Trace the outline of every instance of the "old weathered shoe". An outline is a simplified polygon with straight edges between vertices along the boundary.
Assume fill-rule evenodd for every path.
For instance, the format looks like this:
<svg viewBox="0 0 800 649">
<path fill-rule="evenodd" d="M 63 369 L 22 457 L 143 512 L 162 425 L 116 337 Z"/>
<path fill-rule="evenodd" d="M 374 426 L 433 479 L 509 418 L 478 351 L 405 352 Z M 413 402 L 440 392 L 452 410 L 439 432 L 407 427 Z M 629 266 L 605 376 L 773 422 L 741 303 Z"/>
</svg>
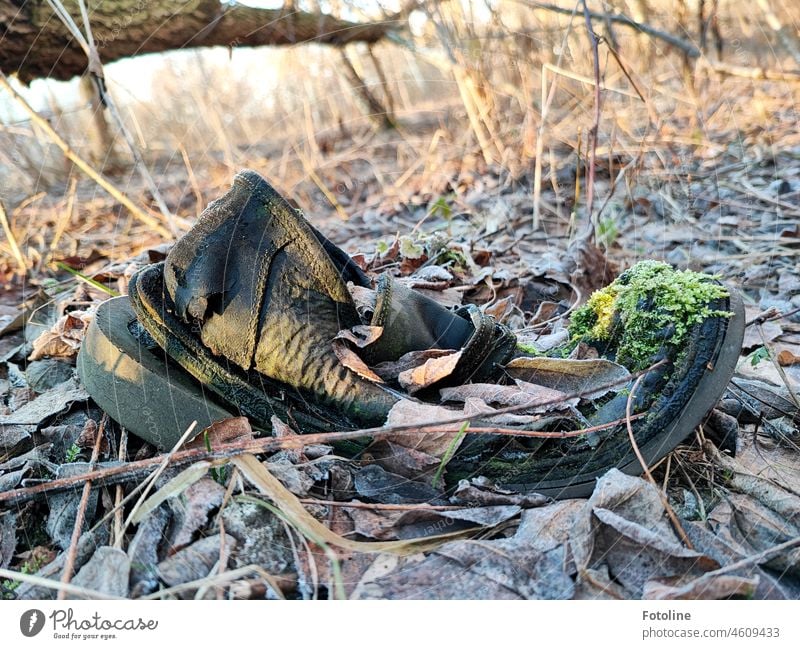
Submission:
<svg viewBox="0 0 800 649">
<path fill-rule="evenodd" d="M 488 379 L 496 375 L 514 350 L 515 336 L 476 310 L 453 313 L 431 300 L 394 284 L 387 276 L 379 282 L 375 309 L 369 322 L 362 322 L 346 283 L 369 288 L 370 281 L 345 253 L 327 240 L 254 171 L 237 174 L 232 190 L 207 207 L 196 226 L 175 245 L 164 263 L 147 267 L 131 278 L 130 297 L 140 322 L 172 359 L 225 400 L 266 427 L 275 411 L 295 413 L 303 431 L 353 425 L 382 425 L 389 410 L 403 395 L 381 384 L 366 380 L 340 362 L 331 345 L 339 331 L 361 324 L 384 327 L 383 335 L 364 352 L 372 360 L 394 359 L 408 351 L 433 347 L 465 349 L 452 380 Z"/>
<path fill-rule="evenodd" d="M 195 228 L 177 243 L 165 262 L 147 267 L 131 278 L 130 297 L 136 321 L 125 298 L 102 305 L 77 364 L 90 392 L 106 410 L 134 432 L 160 446 L 173 445 L 205 388 L 211 389 L 221 404 L 206 412 L 209 419 L 237 410 L 267 429 L 272 415 L 291 420 L 303 432 L 383 424 L 390 408 L 407 395 L 365 379 L 341 363 L 332 346 L 339 331 L 361 324 L 382 328 L 382 335 L 359 351 L 369 365 L 401 357 L 405 352 L 434 348 L 463 350 L 457 368 L 437 388 L 448 384 L 501 381 L 509 376 L 503 365 L 520 353 L 513 333 L 473 307 L 454 312 L 382 275 L 374 288 L 374 305 L 357 308 L 347 284 L 372 290 L 370 281 L 346 254 L 322 236 L 257 174 L 248 171 L 237 175 L 232 190 L 208 207 Z M 623 386 L 600 402 L 584 400 L 579 417 L 590 425 L 618 423 L 582 437 L 543 440 L 523 437 L 468 435 L 447 467 L 449 483 L 482 474 L 502 485 L 540 492 L 558 498 L 581 496 L 592 491 L 596 479 L 613 466 L 637 475 L 643 469 L 630 444 L 625 418 L 629 399 L 636 418 L 629 424 L 646 463 L 657 462 L 691 433 L 721 397 L 738 359 L 744 328 L 743 308 L 738 294 L 706 275 L 677 273 L 665 264 L 645 261 L 593 296 L 571 319 L 571 346 L 580 341 L 636 373 L 662 361 L 637 384 Z M 132 406 L 115 407 L 114 398 L 137 400 L 140 393 L 152 413 L 162 409 L 176 416 L 166 427 L 144 425 Z M 140 367 L 156 373 L 162 369 L 156 393 L 139 379 Z M 183 370 L 197 380 L 195 395 Z"/>
</svg>

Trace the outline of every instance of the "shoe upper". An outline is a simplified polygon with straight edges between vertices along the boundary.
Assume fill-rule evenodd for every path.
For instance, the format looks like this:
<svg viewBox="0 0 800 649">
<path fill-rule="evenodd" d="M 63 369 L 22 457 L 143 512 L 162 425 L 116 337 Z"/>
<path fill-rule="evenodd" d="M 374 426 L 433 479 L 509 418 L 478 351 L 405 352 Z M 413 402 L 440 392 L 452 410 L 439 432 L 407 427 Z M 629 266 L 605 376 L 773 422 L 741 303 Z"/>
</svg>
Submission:
<svg viewBox="0 0 800 649">
<path fill-rule="evenodd" d="M 164 286 L 178 317 L 187 323 L 211 352 L 247 371 L 254 370 L 278 382 L 306 392 L 316 400 L 353 416 L 359 423 L 382 424 L 390 408 L 403 396 L 391 389 L 364 379 L 341 363 L 331 345 L 338 332 L 362 323 L 346 282 L 369 288 L 369 279 L 347 255 L 318 232 L 256 172 L 245 171 L 236 175 L 231 191 L 209 205 L 194 228 L 177 242 L 164 263 Z M 428 298 L 383 276 L 378 283 L 376 310 L 370 324 L 385 328 L 381 338 L 363 351 L 369 361 L 395 360 L 407 352 L 431 348 L 464 349 L 463 358 L 450 380 L 462 382 L 489 378 L 512 354 L 516 341 L 512 333 L 474 308 L 455 314 Z"/>
</svg>

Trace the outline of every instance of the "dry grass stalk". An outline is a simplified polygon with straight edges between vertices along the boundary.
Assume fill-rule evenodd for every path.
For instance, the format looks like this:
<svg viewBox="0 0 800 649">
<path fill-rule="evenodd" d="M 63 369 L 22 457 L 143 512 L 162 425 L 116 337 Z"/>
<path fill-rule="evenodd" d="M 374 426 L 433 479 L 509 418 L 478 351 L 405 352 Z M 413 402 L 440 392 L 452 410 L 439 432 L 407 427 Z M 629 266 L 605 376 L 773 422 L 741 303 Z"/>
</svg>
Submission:
<svg viewBox="0 0 800 649">
<path fill-rule="evenodd" d="M 64 155 L 84 173 L 121 204 L 137 219 L 166 238 L 172 238 L 170 231 L 163 225 L 161 220 L 148 214 L 136 205 L 120 190 L 112 183 L 93 168 L 91 164 L 76 153 L 70 146 L 50 125 L 45 119 L 41 117 L 13 87 L 4 73 L 0 70 L 0 86 L 10 93 L 28 115 L 33 123 L 62 151 Z"/>
<path fill-rule="evenodd" d="M 636 380 L 629 393 L 626 405 L 626 425 L 631 446 L 637 458 L 648 481 L 655 487 L 667 515 L 675 531 L 679 536 L 684 546 L 690 550 L 694 548 L 669 501 L 665 493 L 659 486 L 652 474 L 650 468 L 642 455 L 638 445 L 635 439 L 631 422 L 632 413 L 631 411 L 634 395 L 645 375 L 641 375 Z"/>
<path fill-rule="evenodd" d="M 7 239 L 9 247 L 18 267 L 18 271 L 21 276 L 27 275 L 27 263 L 20 249 L 15 236 L 11 228 L 5 208 L 0 200 L 0 223 Z"/>
</svg>

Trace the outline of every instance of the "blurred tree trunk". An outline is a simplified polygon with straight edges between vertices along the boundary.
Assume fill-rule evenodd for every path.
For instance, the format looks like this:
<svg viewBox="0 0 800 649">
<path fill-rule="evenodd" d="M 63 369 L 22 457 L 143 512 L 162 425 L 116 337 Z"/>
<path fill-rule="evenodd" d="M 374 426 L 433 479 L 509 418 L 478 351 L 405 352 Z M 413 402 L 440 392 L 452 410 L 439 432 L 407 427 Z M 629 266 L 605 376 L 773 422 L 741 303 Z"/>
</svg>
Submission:
<svg viewBox="0 0 800 649">
<path fill-rule="evenodd" d="M 234 4 L 222 4 L 217 0 L 193 0 L 178 2 L 167 0 L 105 0 L 89 4 L 91 26 L 102 62 L 106 63 L 134 55 L 194 47 L 217 46 L 235 47 L 291 44 L 310 41 L 340 46 L 352 42 L 375 43 L 397 26 L 393 20 L 370 23 L 352 23 L 324 14 L 299 11 L 287 12 L 283 9 L 263 9 Z M 23 83 L 43 76 L 65 80 L 84 73 L 87 66 L 86 55 L 54 13 L 46 0 L 0 0 L 0 32 L 4 44 L 0 50 L 0 69 L 9 74 L 15 73 Z M 63 4 L 78 25 L 82 26 L 78 0 L 63 0 Z"/>
<path fill-rule="evenodd" d="M 96 85 L 88 74 L 81 77 L 79 87 L 81 99 L 89 108 L 91 113 L 91 121 L 93 128 L 89 129 L 87 136 L 89 140 L 91 161 L 95 166 L 107 172 L 113 172 L 124 166 L 114 145 L 115 139 L 112 129 L 106 117 L 104 107 Z"/>
</svg>

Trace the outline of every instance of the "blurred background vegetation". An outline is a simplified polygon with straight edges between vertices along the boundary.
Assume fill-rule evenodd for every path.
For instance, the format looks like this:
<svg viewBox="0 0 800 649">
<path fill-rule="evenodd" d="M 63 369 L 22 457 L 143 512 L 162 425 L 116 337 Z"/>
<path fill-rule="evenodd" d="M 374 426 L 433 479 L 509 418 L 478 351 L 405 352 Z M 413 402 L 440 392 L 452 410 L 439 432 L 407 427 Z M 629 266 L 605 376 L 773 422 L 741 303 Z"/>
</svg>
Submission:
<svg viewBox="0 0 800 649">
<path fill-rule="evenodd" d="M 690 212 L 698 180 L 720 181 L 728 172 L 738 172 L 766 191 L 800 155 L 796 113 L 800 72 L 800 6 L 790 0 L 595 0 L 542 3 L 525 0 L 434 0 L 405 2 L 352 0 L 246 3 L 272 13 L 263 29 L 281 29 L 293 16 L 310 15 L 381 27 L 379 37 L 326 45 L 323 31 L 305 43 L 250 48 L 236 38 L 225 46 L 195 48 L 181 41 L 177 50 L 125 58 L 100 66 L 110 107 L 98 96 L 97 73 L 69 78 L 56 59 L 47 63 L 53 74 L 22 73 L 24 62 L 0 64 L 13 87 L 71 148 L 152 217 L 179 233 L 227 184 L 238 169 L 249 166 L 261 172 L 316 217 L 339 223 L 338 238 L 400 230 L 404 211 L 431 215 L 455 209 L 469 193 L 521 188 L 531 233 L 551 222 L 572 237 L 580 222 L 593 223 L 593 236 L 607 245 L 625 225 L 621 213 L 647 207 L 655 190 L 668 216 L 679 222 Z M 110 256 L 151 245 L 165 236 L 134 217 L 85 176 L 10 92 L 0 89 L 0 194 L 8 224 L 0 246 L 6 276 L 43 269 L 56 256 L 83 254 L 94 245 Z M 47 29 L 64 29 L 54 9 L 64 8 L 84 35 L 81 1 L 2 3 L 0 40 L 23 38 L 11 29 L 33 4 Z M 126 26 L 144 10 L 185 3 L 139 0 L 111 26 L 95 24 L 93 30 L 101 60 L 116 39 L 130 39 Z M 767 161 L 773 167 L 755 181 L 752 170 Z M 96 3 L 89 3 L 87 19 L 91 30 Z M 354 232 L 353 219 L 372 226 Z M 587 201 L 587 180 L 595 199 Z"/>
</svg>

